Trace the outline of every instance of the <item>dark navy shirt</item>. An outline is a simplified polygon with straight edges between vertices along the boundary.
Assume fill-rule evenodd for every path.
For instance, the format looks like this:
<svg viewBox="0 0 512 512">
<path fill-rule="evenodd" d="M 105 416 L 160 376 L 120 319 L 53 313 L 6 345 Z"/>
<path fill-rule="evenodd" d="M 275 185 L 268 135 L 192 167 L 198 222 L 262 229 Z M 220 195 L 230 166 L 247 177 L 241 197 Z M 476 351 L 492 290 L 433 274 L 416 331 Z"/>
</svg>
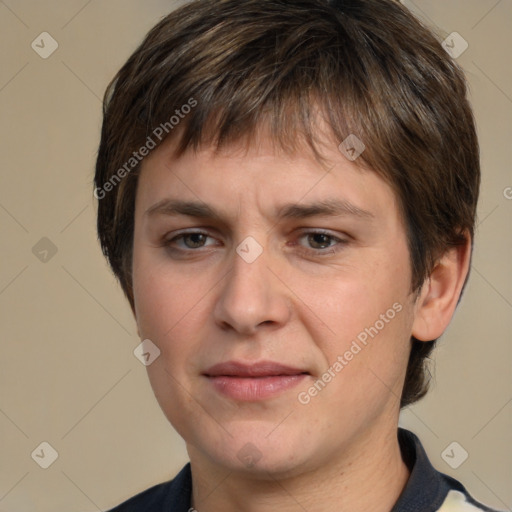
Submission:
<svg viewBox="0 0 512 512">
<path fill-rule="evenodd" d="M 399 427 L 398 437 L 403 459 L 410 471 L 410 476 L 404 489 L 390 512 L 476 512 L 481 511 L 496 512 L 474 500 L 462 484 L 453 478 L 438 471 L 432 466 L 420 441 L 412 432 Z M 152 487 L 116 507 L 108 512 L 188 512 L 191 507 L 191 496 L 192 484 L 190 463 L 187 463 L 173 480 Z"/>
</svg>

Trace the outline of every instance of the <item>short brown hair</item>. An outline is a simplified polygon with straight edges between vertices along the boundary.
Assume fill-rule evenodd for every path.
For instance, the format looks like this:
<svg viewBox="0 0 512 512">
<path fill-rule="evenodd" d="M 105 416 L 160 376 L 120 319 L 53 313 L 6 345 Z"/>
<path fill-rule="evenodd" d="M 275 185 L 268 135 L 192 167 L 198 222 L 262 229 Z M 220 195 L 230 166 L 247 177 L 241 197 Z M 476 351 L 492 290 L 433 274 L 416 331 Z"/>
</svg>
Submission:
<svg viewBox="0 0 512 512">
<path fill-rule="evenodd" d="M 432 34 L 405 7 L 392 0 L 194 0 L 166 16 L 150 32 L 107 87 L 104 100 L 104 118 L 95 174 L 95 196 L 99 199 L 97 228 L 102 249 L 133 310 L 132 261 L 135 198 L 140 162 L 133 160 L 130 168 L 125 165 L 155 132 L 155 127 L 165 127 L 165 137 L 180 133 L 177 155 L 205 143 L 221 146 L 252 137 L 265 122 L 275 140 L 284 149 L 295 150 L 299 140 L 305 140 L 319 159 L 313 125 L 315 107 L 320 108 L 337 142 L 354 133 L 367 147 L 357 162 L 377 172 L 394 189 L 406 227 L 412 272 L 411 292 L 417 292 L 432 270 L 437 258 L 448 248 L 473 237 L 480 178 L 478 142 L 463 73 Z M 413 338 L 401 404 L 402 408 L 426 394 L 425 361 L 437 340 L 422 342 Z M 179 130 L 174 131 L 170 118 L 192 100 L 197 103 L 186 115 L 180 115 Z"/>
</svg>

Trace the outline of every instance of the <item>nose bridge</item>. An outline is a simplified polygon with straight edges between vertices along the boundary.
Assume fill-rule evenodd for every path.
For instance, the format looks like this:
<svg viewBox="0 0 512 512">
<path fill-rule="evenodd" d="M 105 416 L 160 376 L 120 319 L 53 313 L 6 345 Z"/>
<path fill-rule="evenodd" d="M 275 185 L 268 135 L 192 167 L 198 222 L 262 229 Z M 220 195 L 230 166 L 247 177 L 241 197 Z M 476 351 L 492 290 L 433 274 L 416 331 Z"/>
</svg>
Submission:
<svg viewBox="0 0 512 512">
<path fill-rule="evenodd" d="M 274 323 L 278 324 L 286 321 L 289 314 L 289 305 L 286 296 L 267 266 L 274 266 L 271 260 L 271 251 L 260 245 L 253 236 L 248 236 L 234 248 L 230 260 L 231 267 L 225 277 L 215 308 L 215 317 L 217 322 L 241 332 L 252 333 L 260 324 Z"/>
</svg>

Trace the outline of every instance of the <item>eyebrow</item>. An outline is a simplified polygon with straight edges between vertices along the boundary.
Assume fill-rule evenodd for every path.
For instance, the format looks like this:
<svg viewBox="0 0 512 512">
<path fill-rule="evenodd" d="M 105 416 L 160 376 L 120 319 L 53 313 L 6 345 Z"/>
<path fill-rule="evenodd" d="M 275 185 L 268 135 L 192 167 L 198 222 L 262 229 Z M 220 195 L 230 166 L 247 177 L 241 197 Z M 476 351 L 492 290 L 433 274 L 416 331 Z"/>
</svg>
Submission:
<svg viewBox="0 0 512 512">
<path fill-rule="evenodd" d="M 346 200 L 331 198 L 304 204 L 294 203 L 288 203 L 283 205 L 278 209 L 277 220 L 292 219 L 302 219 L 317 216 L 352 216 L 363 218 L 371 219 L 376 216 L 369 211 L 360 208 Z M 147 209 L 144 215 L 151 216 L 158 214 L 169 215 L 171 216 L 182 215 L 199 218 L 207 218 L 221 222 L 224 220 L 220 212 L 203 202 L 187 201 L 176 199 L 163 199 Z"/>
</svg>

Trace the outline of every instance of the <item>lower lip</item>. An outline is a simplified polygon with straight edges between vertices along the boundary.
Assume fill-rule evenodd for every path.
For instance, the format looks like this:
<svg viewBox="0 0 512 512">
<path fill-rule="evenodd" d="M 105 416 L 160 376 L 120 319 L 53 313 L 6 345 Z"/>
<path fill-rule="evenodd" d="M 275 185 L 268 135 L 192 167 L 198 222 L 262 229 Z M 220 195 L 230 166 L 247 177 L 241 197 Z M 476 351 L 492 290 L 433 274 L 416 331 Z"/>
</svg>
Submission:
<svg viewBox="0 0 512 512">
<path fill-rule="evenodd" d="M 249 377 L 245 378 L 232 376 L 222 376 L 208 377 L 217 391 L 235 400 L 254 401 L 266 399 L 276 395 L 295 386 L 308 376 L 307 374 L 300 374 L 296 375 L 269 376 L 265 377 Z"/>
</svg>

